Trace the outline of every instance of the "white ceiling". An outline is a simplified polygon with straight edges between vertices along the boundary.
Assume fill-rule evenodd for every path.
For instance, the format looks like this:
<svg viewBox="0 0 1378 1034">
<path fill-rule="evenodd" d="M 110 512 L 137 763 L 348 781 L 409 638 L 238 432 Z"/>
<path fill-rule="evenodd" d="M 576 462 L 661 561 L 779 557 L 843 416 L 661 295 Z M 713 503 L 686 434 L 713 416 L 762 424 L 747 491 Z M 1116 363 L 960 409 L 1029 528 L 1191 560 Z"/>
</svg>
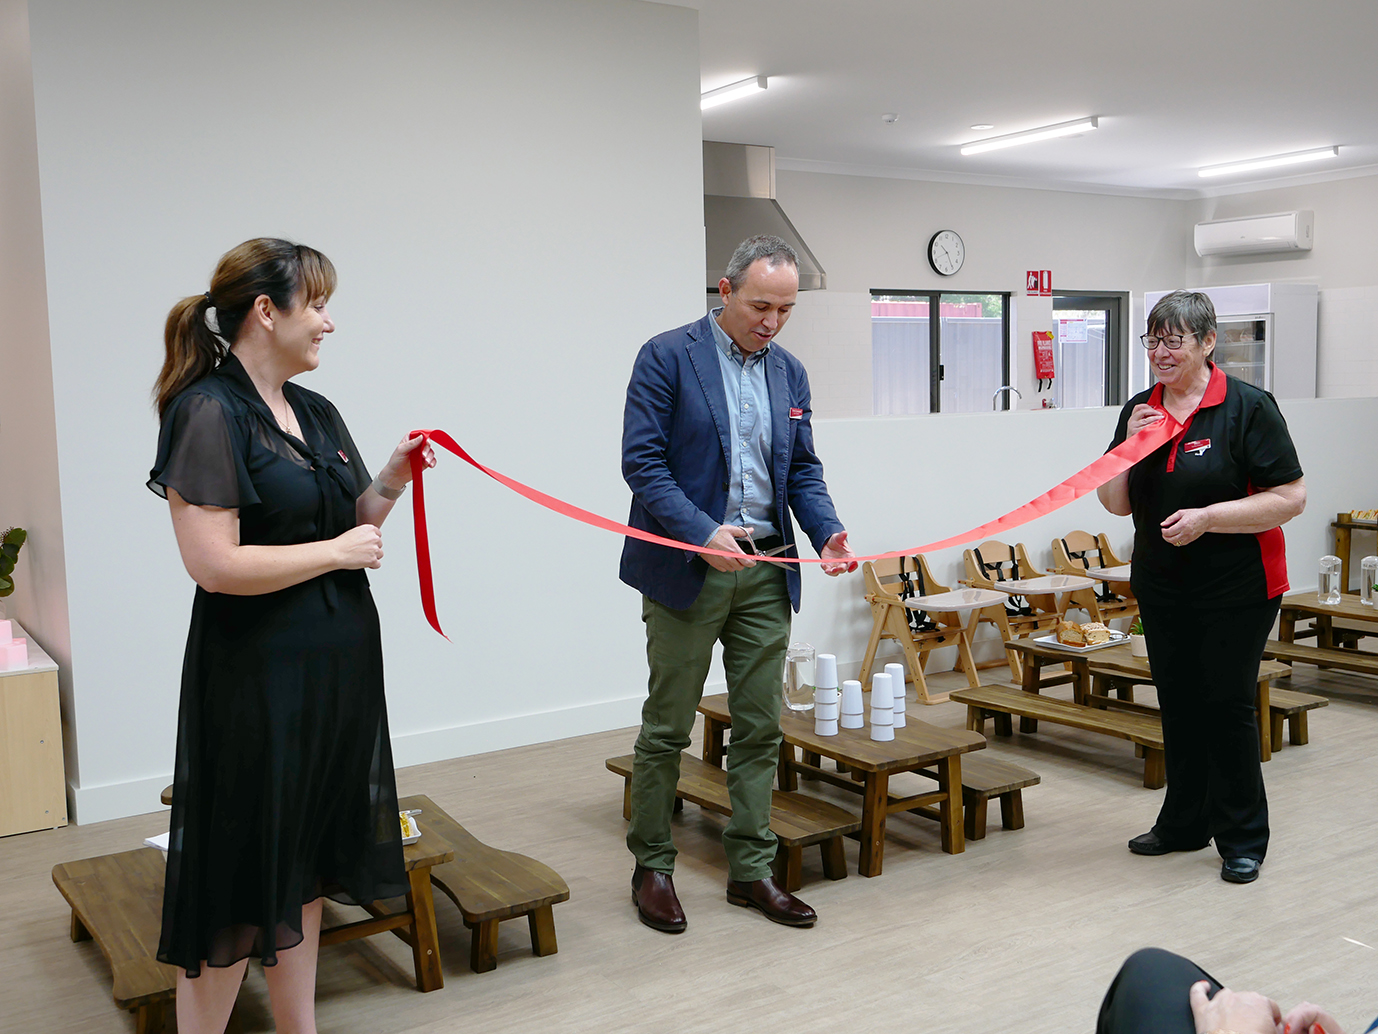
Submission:
<svg viewBox="0 0 1378 1034">
<path fill-rule="evenodd" d="M 1378 173 L 1378 3 L 1369 0 L 1178 0 L 1131 3 L 1120 0 L 964 0 L 942 3 L 899 0 L 677 0 L 699 11 L 703 91 L 754 75 L 770 76 L 768 91 L 704 112 L 704 139 L 774 145 L 780 167 L 1174 197 L 1198 196 L 1334 176 Z M 1315 166 L 1207 181 L 1195 175 L 1199 166 L 1339 144 L 1340 157 Z M 1086 135 L 967 157 L 957 153 L 962 142 L 1095 115 L 1101 128 Z M 985 133 L 967 128 L 979 122 L 996 126 Z M 892 126 L 881 121 L 885 111 L 900 115 Z"/>
</svg>

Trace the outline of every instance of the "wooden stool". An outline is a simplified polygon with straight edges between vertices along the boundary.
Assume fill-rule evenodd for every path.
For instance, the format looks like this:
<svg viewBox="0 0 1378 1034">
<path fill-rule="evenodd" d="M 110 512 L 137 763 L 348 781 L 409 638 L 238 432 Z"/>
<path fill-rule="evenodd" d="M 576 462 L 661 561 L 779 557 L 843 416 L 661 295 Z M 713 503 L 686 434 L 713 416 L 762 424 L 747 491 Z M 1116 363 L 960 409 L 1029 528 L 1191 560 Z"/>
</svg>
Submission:
<svg viewBox="0 0 1378 1034">
<path fill-rule="evenodd" d="M 986 836 L 987 805 L 991 798 L 999 798 L 1002 828 L 1008 830 L 1023 829 L 1025 824 L 1022 802 L 1022 788 L 1039 784 L 1042 778 L 1036 773 L 1019 765 L 988 756 L 983 751 L 963 758 L 962 783 L 965 834 L 968 840 L 980 840 Z M 921 770 L 924 774 L 936 779 L 937 771 Z"/>
<path fill-rule="evenodd" d="M 434 830 L 454 848 L 453 860 L 431 867 L 430 880 L 460 908 L 465 925 L 472 930 L 469 966 L 475 973 L 495 970 L 497 963 L 498 926 L 501 920 L 526 917 L 534 956 L 543 957 L 558 952 L 552 905 L 569 900 L 570 894 L 567 884 L 555 871 L 530 857 L 484 845 L 423 794 L 399 800 L 402 809 L 421 809 L 418 821 Z"/>
<path fill-rule="evenodd" d="M 1307 711 L 1329 705 L 1329 700 L 1325 697 L 1272 687 L 1269 700 L 1270 734 L 1272 749 L 1277 750 L 1282 747 L 1284 721 L 1288 722 L 1288 741 L 1293 745 L 1306 745 L 1309 741 Z"/>
</svg>

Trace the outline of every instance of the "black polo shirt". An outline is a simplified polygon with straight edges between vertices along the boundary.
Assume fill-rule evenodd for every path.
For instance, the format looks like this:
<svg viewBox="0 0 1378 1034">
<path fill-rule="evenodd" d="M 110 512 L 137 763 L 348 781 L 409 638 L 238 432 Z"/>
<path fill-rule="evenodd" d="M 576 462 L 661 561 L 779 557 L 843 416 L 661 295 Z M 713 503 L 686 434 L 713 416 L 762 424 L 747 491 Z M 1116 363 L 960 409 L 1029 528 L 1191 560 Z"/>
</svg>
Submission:
<svg viewBox="0 0 1378 1034">
<path fill-rule="evenodd" d="M 1131 585 L 1136 595 L 1149 603 L 1167 605 L 1218 606 L 1262 602 L 1288 591 L 1285 548 L 1281 527 L 1257 534 L 1208 533 L 1183 547 L 1172 546 L 1162 538 L 1161 523 L 1177 510 L 1199 508 L 1298 480 L 1303 474 L 1286 424 L 1272 395 L 1224 373 L 1211 363 L 1212 375 L 1200 405 L 1172 440 L 1129 469 L 1128 488 L 1135 528 Z M 1111 448 L 1125 441 L 1128 419 L 1135 406 L 1145 402 L 1164 412 L 1161 383 L 1133 397 L 1122 409 Z"/>
</svg>

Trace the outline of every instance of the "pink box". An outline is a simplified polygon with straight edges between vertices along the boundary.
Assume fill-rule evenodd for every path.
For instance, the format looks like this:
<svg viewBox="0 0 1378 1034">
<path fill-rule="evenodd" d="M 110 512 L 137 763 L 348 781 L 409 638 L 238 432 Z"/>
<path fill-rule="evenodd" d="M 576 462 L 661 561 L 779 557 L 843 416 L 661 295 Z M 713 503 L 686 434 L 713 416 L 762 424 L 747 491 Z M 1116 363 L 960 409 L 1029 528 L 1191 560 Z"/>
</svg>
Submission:
<svg viewBox="0 0 1378 1034">
<path fill-rule="evenodd" d="M 12 621 L 8 620 L 0 619 L 0 643 L 9 643 L 14 637 Z"/>
<path fill-rule="evenodd" d="M 0 670 L 14 670 L 28 667 L 28 656 L 27 639 L 17 638 L 6 643 L 0 644 Z"/>
</svg>

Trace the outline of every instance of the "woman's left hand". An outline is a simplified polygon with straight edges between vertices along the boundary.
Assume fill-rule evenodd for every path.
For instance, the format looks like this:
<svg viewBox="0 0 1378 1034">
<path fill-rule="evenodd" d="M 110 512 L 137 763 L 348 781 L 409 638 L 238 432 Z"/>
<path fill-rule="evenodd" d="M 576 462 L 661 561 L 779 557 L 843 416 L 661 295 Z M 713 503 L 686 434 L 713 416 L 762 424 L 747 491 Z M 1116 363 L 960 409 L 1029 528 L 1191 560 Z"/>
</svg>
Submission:
<svg viewBox="0 0 1378 1034">
<path fill-rule="evenodd" d="M 1164 540 L 1173 546 L 1183 546 L 1194 541 L 1210 530 L 1210 519 L 1206 509 L 1184 509 L 1175 512 L 1162 522 L 1161 527 Z"/>
<path fill-rule="evenodd" d="M 418 448 L 422 449 L 422 456 L 426 467 L 430 468 L 436 466 L 436 459 L 433 447 L 426 436 L 419 435 L 415 437 L 406 437 L 398 445 L 379 475 L 379 479 L 387 486 L 396 489 L 400 489 L 412 480 L 411 454 Z"/>
</svg>

